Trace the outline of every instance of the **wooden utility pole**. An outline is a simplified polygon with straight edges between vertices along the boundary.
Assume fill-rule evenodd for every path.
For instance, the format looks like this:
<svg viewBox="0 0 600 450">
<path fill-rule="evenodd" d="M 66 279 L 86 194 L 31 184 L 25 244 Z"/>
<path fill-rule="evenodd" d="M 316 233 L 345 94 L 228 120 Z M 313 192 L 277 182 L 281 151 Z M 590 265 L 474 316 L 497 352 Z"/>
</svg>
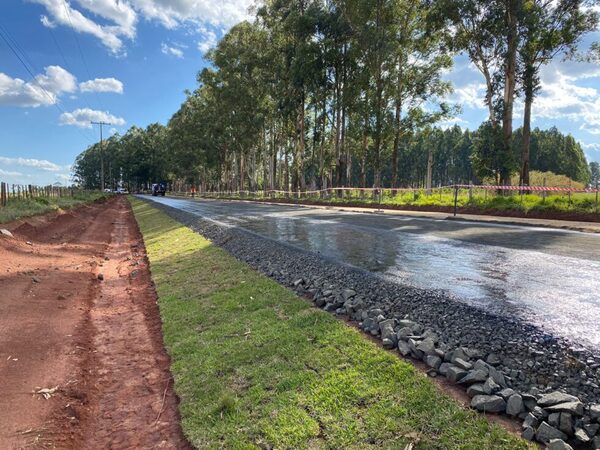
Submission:
<svg viewBox="0 0 600 450">
<path fill-rule="evenodd" d="M 101 175 L 101 189 L 103 192 L 105 188 L 104 169 L 104 165 L 103 144 L 103 136 L 102 129 L 103 131 L 103 126 L 106 125 L 106 126 L 111 125 L 110 123 L 102 122 L 101 121 L 97 122 L 91 121 L 90 123 L 94 125 L 99 125 L 100 127 L 100 153 Z"/>
</svg>

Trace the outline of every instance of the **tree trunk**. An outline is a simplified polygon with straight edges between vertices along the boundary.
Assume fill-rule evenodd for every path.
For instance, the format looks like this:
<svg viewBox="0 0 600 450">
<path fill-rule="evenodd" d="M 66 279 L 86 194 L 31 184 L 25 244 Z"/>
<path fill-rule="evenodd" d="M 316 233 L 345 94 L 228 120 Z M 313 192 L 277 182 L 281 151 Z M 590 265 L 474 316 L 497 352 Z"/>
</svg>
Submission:
<svg viewBox="0 0 600 450">
<path fill-rule="evenodd" d="M 430 149 L 428 153 L 427 169 L 427 173 L 426 184 L 427 195 L 430 196 L 432 192 L 431 190 L 432 188 L 432 179 L 433 157 L 433 153 L 431 149 Z"/>
<path fill-rule="evenodd" d="M 523 124 L 522 143 L 521 156 L 520 181 L 520 185 L 525 186 L 529 186 L 530 182 L 529 172 L 531 129 L 531 109 L 533 101 L 534 84 L 533 67 L 526 67 L 525 76 L 523 82 L 524 84 L 525 96 L 524 115 Z"/>
<path fill-rule="evenodd" d="M 512 135 L 513 108 L 516 82 L 516 59 L 518 39 L 517 26 L 517 0 L 505 0 L 507 6 L 506 17 L 508 29 L 507 49 L 505 63 L 505 80 L 503 106 L 503 131 L 504 145 L 503 147 L 504 155 L 502 155 L 501 182 L 504 186 L 510 184 L 510 169 L 507 165 L 511 153 Z"/>
<path fill-rule="evenodd" d="M 304 173 L 304 166 L 305 136 L 305 105 L 304 90 L 302 90 L 298 113 L 297 135 L 297 149 L 295 157 L 296 174 L 297 188 L 303 191 L 306 187 Z"/>
</svg>

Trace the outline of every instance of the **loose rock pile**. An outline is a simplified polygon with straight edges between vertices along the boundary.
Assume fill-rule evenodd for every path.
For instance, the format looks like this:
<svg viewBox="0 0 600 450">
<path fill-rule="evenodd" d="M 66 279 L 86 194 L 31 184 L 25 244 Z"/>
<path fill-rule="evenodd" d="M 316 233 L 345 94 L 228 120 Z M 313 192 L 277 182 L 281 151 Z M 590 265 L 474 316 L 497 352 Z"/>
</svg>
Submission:
<svg viewBox="0 0 600 450">
<path fill-rule="evenodd" d="M 334 311 L 338 314 L 348 314 L 359 323 L 359 327 L 373 335 L 379 335 L 385 348 L 397 348 L 401 355 L 425 362 L 429 369 L 427 373 L 434 377 L 440 375 L 457 384 L 465 387 L 471 399 L 471 407 L 485 413 L 505 414 L 523 420 L 523 438 L 530 440 L 536 440 L 556 449 L 566 449 L 573 448 L 565 442 L 570 440 L 579 445 L 590 444 L 592 449 L 600 449 L 600 404 L 584 405 L 577 397 L 558 391 L 542 394 L 523 393 L 512 389 L 510 376 L 496 368 L 500 363 L 500 358 L 494 353 L 485 354 L 476 349 L 464 347 L 453 348 L 441 340 L 433 330 L 411 320 L 403 318 L 386 318 L 380 309 L 356 309 L 362 302 L 355 300 L 355 295 L 346 294 L 346 300 Z M 339 304 L 343 295 L 324 305 Z M 317 294 L 316 299 L 323 298 Z M 327 299 L 334 297 L 330 294 Z"/>
<path fill-rule="evenodd" d="M 237 257 L 301 295 L 311 298 L 316 306 L 334 314 L 346 316 L 355 321 L 367 333 L 380 338 L 385 348 L 396 349 L 403 356 L 423 361 L 429 367 L 428 374 L 433 377 L 442 376 L 466 389 L 474 409 L 487 413 L 505 414 L 523 420 L 523 438 L 540 441 L 553 449 L 570 449 L 569 443 L 600 450 L 600 358 L 583 349 L 574 348 L 568 343 L 516 318 L 491 314 L 460 302 L 444 293 L 403 286 L 372 273 L 351 267 L 238 228 L 226 228 L 187 212 L 162 205 L 154 204 L 172 217 L 196 230 Z"/>
</svg>

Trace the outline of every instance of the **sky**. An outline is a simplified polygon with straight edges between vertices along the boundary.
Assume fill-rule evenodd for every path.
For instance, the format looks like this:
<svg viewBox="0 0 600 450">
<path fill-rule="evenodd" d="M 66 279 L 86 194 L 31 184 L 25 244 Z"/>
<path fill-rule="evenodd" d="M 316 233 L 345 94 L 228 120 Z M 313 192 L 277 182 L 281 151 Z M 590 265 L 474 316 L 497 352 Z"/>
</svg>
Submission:
<svg viewBox="0 0 600 450">
<path fill-rule="evenodd" d="M 196 75 L 207 63 L 203 56 L 231 26 L 250 17 L 248 12 L 254 0 L 1 0 L 0 5 L 0 182 L 30 184 L 71 183 L 71 166 L 79 153 L 100 138 L 100 129 L 90 121 L 110 122 L 103 131 L 105 137 L 117 132 L 122 134 L 132 125 L 144 127 L 153 122 L 166 123 L 184 100 L 185 90 L 197 87 Z M 556 59 L 542 70 L 542 89 L 533 106 L 533 125 L 544 129 L 556 125 L 563 133 L 571 133 L 582 145 L 589 161 L 600 161 L 600 65 Z M 445 75 L 454 85 L 455 92 L 447 99 L 462 106 L 460 114 L 441 125 L 450 126 L 456 123 L 465 128 L 476 129 L 488 114 L 483 104 L 484 88 L 482 77 L 464 55 L 458 55 L 452 70 Z M 582 43 L 582 50 L 600 38 L 600 33 L 592 33 Z M 515 126 L 520 126 L 522 107 L 519 101 L 515 113 Z"/>
</svg>

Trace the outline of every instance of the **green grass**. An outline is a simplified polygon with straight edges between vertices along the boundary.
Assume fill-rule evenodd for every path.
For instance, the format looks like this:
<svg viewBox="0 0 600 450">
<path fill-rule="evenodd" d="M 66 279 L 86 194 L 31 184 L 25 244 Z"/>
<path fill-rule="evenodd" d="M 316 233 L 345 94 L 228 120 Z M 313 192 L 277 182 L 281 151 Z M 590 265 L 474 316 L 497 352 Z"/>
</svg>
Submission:
<svg viewBox="0 0 600 450">
<path fill-rule="evenodd" d="M 29 199 L 10 199 L 5 207 L 0 207 L 0 223 L 5 223 L 22 218 L 58 210 L 63 210 L 71 208 L 81 204 L 98 200 L 106 197 L 111 194 L 106 194 L 99 192 L 82 192 L 75 193 L 73 197 L 48 198 L 40 197 Z"/>
<path fill-rule="evenodd" d="M 595 194 L 587 193 L 573 193 L 570 199 L 567 194 L 561 195 L 549 195 L 544 199 L 541 195 L 531 194 L 522 196 L 516 193 L 514 195 L 504 196 L 496 195 L 495 191 L 485 191 L 476 189 L 470 199 L 466 190 L 461 190 L 457 199 L 457 207 L 475 209 L 483 211 L 513 211 L 526 215 L 531 212 L 599 214 L 600 210 L 596 208 Z M 316 196 L 301 199 L 300 202 L 309 204 L 316 202 L 340 206 L 348 205 L 376 207 L 380 205 L 392 207 L 410 206 L 435 208 L 437 207 L 454 208 L 454 192 L 450 189 L 443 190 L 442 195 L 434 190 L 432 195 L 426 195 L 424 190 L 408 191 L 403 191 L 394 195 L 390 189 L 386 189 L 381 202 L 372 198 L 371 194 L 361 195 L 359 191 L 347 191 L 344 197 L 332 196 L 328 198 L 320 198 Z M 268 200 L 268 198 L 257 192 L 256 196 L 228 196 L 219 198 Z M 297 202 L 297 198 L 287 198 L 291 202 Z M 279 197 L 281 201 L 287 199 Z"/>
<path fill-rule="evenodd" d="M 296 449 L 402 449 L 412 441 L 421 449 L 517 449 L 534 448 L 441 393 L 424 374 L 364 337 L 360 333 L 237 260 L 207 240 L 140 200 L 130 199 L 144 238 L 158 295 L 165 344 L 170 355 L 176 391 L 179 396 L 183 431 L 197 448 L 251 449 L 256 448 Z"/>
</svg>

